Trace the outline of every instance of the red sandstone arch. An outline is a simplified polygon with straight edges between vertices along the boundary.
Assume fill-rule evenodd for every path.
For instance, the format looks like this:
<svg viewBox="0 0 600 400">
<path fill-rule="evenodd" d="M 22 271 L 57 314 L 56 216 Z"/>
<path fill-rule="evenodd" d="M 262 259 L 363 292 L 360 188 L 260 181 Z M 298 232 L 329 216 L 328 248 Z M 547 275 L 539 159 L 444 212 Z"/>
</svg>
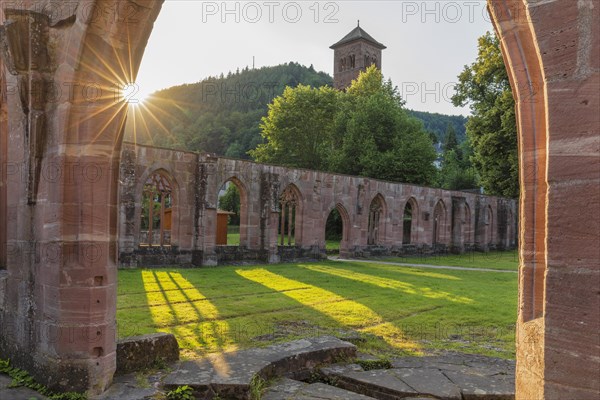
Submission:
<svg viewBox="0 0 600 400">
<path fill-rule="evenodd" d="M 342 239 L 340 242 L 340 256 L 344 257 L 347 255 L 350 248 L 350 240 L 351 236 L 350 232 L 351 226 L 351 219 L 349 214 L 346 208 L 343 204 L 338 202 L 335 206 L 330 208 L 328 212 L 324 216 L 323 221 L 322 238 L 322 242 L 325 243 L 325 225 L 327 220 L 329 216 L 334 210 L 338 211 L 342 219 Z"/>
<path fill-rule="evenodd" d="M 236 176 L 232 176 L 222 181 L 222 182 L 218 187 L 216 194 L 216 198 L 214 204 L 218 204 L 219 196 L 219 192 L 223 186 L 229 182 L 233 183 L 238 190 L 240 197 L 240 246 L 248 246 L 248 239 L 249 217 L 248 209 L 249 199 L 248 190 L 246 184 Z"/>
<path fill-rule="evenodd" d="M 298 187 L 294 184 L 290 182 L 281 192 L 279 196 L 280 200 L 286 192 L 288 192 L 295 197 L 295 221 L 294 219 L 295 227 L 294 232 L 295 238 L 294 236 L 296 246 L 302 246 L 309 243 L 304 243 L 303 231 L 304 231 L 303 221 L 304 205 L 304 199 L 301 192 Z"/>
<path fill-rule="evenodd" d="M 3 62 L 0 57 L 0 156 L 2 161 L 7 160 L 8 130 L 7 107 L 7 93 L 6 82 Z M 7 168 L 5 164 L 0 170 L 0 220 L 7 221 L 7 206 L 6 202 L 7 198 Z M 0 225 L 0 270 L 5 269 L 7 265 L 7 223 Z M 0 20 L 3 20 L 3 12 L 0 7 Z"/>
<path fill-rule="evenodd" d="M 169 182 L 171 189 L 172 213 L 171 220 L 172 224 L 170 245 L 177 246 L 180 235 L 180 223 L 179 219 L 180 215 L 180 188 L 178 182 L 166 168 L 158 168 L 152 167 L 147 169 L 141 176 L 136 188 L 136 199 L 142 200 L 144 193 L 144 187 L 148 179 L 155 174 L 160 174 Z M 135 217 L 135 246 L 137 247 L 141 245 L 140 236 L 141 214 L 141 207 L 136 207 Z"/>
<path fill-rule="evenodd" d="M 411 213 L 410 228 L 410 233 L 405 231 L 403 226 L 403 234 L 402 243 L 405 244 L 411 244 L 413 245 L 418 244 L 419 236 L 418 238 L 419 226 L 419 208 L 417 200 L 413 197 L 410 197 L 406 202 L 404 206 L 402 211 L 403 221 L 403 225 L 407 222 L 404 220 L 406 213 L 407 207 L 410 206 Z M 403 237 L 407 234 L 410 236 L 407 238 Z"/>
<path fill-rule="evenodd" d="M 599 7 L 592 0 L 566 1 L 488 0 L 493 22 L 498 32 L 516 100 L 521 179 L 519 314 L 517 328 L 517 399 L 597 398 L 599 361 L 598 342 L 600 297 L 597 285 L 598 267 L 599 216 L 586 213 L 566 213 L 567 209 L 599 206 L 597 150 L 591 150 L 597 137 L 599 98 Z M 48 144 L 45 162 L 65 167 L 76 163 L 97 166 L 104 177 L 95 183 L 85 182 L 78 185 L 41 183 L 38 197 L 48 209 L 34 213 L 18 199 L 27 197 L 22 184 L 8 180 L 9 188 L 1 193 L 0 215 L 6 215 L 8 245 L 31 241 L 42 244 L 52 242 L 71 248 L 78 244 L 68 238 L 86 236 L 102 250 L 98 260 L 82 260 L 78 266 L 60 262 L 41 270 L 33 259 L 17 260 L 7 256 L 8 271 L 1 278 L 6 286 L 6 298 L 31 298 L 37 313 L 32 322 L 14 310 L 6 309 L 0 314 L 2 330 L 17 325 L 36 333 L 72 325 L 76 336 L 89 335 L 88 331 L 98 332 L 97 341 L 71 343 L 65 338 L 40 346 L 6 330 L 3 337 L 15 338 L 8 348 L 0 343 L 0 353 L 14 355 L 13 363 L 30 370 L 36 378 L 59 389 L 86 389 L 99 393 L 110 383 L 115 367 L 115 302 L 101 302 L 84 322 L 77 319 L 77 310 L 66 301 L 83 292 L 92 302 L 116 298 L 115 253 L 118 160 L 125 109 L 107 99 L 88 105 L 79 95 L 47 114 L 56 124 L 50 126 L 55 140 Z M 118 82 L 133 81 L 153 24 L 163 2 L 159 0 L 78 2 L 74 25 L 69 14 L 62 16 L 63 39 L 56 46 L 60 67 L 56 82 L 86 83 L 91 80 L 107 88 Z M 0 127 L 18 136 L 23 134 L 17 122 L 22 116 L 16 97 L 0 98 Z M 120 10 L 123 16 L 126 7 L 136 7 L 136 22 L 115 18 L 95 19 L 93 12 L 85 14 L 83 4 Z M 56 233 L 14 228 L 41 224 L 45 215 L 53 212 L 60 216 L 81 215 L 80 219 L 61 218 Z M 25 154 L 21 144 L 0 141 L 3 162 L 22 162 Z M 90 276 L 67 287 L 54 282 L 53 275 L 74 276 L 84 269 Z M 57 292 L 55 298 L 38 298 L 43 280 L 47 280 L 46 289 Z M 15 77 L 6 75 L 0 88 L 17 83 Z M 63 387 L 50 378 L 59 372 L 65 378 Z M 21 286 L 23 273 L 37 278 Z M 44 1 L 26 2 L 27 7 L 39 6 Z M 101 282 L 97 288 L 86 282 Z M 0 9 L 0 23 L 6 19 Z M 2 113 L 9 113 L 3 125 Z"/>
</svg>

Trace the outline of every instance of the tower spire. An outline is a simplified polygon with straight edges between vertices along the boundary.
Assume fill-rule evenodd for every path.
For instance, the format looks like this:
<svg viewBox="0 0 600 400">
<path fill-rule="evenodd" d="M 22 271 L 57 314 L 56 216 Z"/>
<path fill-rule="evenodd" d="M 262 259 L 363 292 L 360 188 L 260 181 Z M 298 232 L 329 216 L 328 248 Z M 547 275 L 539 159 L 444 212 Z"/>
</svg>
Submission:
<svg viewBox="0 0 600 400">
<path fill-rule="evenodd" d="M 358 27 L 360 27 L 360 20 L 358 20 Z"/>
</svg>

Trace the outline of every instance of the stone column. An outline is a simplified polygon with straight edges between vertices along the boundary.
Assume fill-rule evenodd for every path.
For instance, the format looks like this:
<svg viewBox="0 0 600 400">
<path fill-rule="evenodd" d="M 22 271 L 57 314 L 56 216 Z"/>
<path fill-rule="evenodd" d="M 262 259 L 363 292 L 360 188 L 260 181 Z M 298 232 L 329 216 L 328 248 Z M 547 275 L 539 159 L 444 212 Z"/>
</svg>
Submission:
<svg viewBox="0 0 600 400">
<path fill-rule="evenodd" d="M 495 26 L 502 39 L 503 52 L 516 100 L 519 136 L 521 184 L 520 235 L 519 308 L 517 327 L 517 358 L 516 391 L 517 399 L 597 399 L 600 395 L 600 382 L 597 375 L 600 370 L 600 231 L 600 190 L 600 157 L 598 145 L 600 110 L 600 9 L 596 1 L 546 2 L 519 0 L 489 0 L 489 5 Z"/>
<path fill-rule="evenodd" d="M 261 211 L 260 220 L 261 249 L 267 253 L 267 262 L 272 263 L 276 263 L 280 261 L 278 246 L 279 212 L 280 212 L 279 201 L 280 184 L 278 175 L 270 172 L 261 172 L 260 179 L 260 207 Z"/>
<path fill-rule="evenodd" d="M 199 182 L 197 199 L 198 225 L 196 229 L 198 232 L 196 244 L 196 251 L 200 256 L 199 264 L 205 266 L 217 266 L 216 243 L 217 209 L 217 182 L 216 176 L 217 158 L 207 155 L 203 155 L 199 157 L 198 170 L 198 178 Z"/>
<path fill-rule="evenodd" d="M 10 358 L 14 365 L 26 369 L 40 382 L 56 390 L 87 391 L 92 394 L 102 392 L 111 382 L 116 364 L 116 329 L 117 197 L 120 149 L 127 105 L 120 97 L 117 83 L 133 82 L 150 31 L 162 1 L 107 1 L 97 4 L 101 12 L 124 12 L 127 7 L 134 7 L 137 14 L 136 23 L 118 25 L 117 19 L 97 20 L 78 3 L 53 3 L 53 7 L 45 8 L 46 1 L 16 2 L 11 10 L 3 0 L 0 5 L 7 14 L 1 15 L 0 44 L 7 85 L 15 89 L 6 100 L 8 141 L 1 162 L 19 166 L 19 173 L 7 177 L 7 236 L 7 244 L 11 249 L 7 258 L 6 292 L 0 294 L 0 358 Z M 52 10 L 52 15 L 45 15 L 43 10 Z"/>
<path fill-rule="evenodd" d="M 451 223 L 451 241 L 450 252 L 459 254 L 464 253 L 464 236 L 466 227 L 465 226 L 465 197 L 456 197 L 452 196 L 451 217 L 450 216 Z"/>
</svg>

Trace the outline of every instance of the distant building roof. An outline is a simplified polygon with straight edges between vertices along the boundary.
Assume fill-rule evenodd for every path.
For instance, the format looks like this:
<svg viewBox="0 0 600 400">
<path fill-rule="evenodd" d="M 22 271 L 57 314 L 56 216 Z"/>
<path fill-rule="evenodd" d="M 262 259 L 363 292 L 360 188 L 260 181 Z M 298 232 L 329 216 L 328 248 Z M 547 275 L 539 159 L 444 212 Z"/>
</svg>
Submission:
<svg viewBox="0 0 600 400">
<path fill-rule="evenodd" d="M 360 27 L 360 22 L 357 27 L 352 30 L 352 31 L 339 41 L 329 48 L 334 49 L 344 44 L 352 42 L 358 40 L 362 39 L 367 41 L 381 49 L 386 49 L 386 46 L 376 40 Z"/>
</svg>

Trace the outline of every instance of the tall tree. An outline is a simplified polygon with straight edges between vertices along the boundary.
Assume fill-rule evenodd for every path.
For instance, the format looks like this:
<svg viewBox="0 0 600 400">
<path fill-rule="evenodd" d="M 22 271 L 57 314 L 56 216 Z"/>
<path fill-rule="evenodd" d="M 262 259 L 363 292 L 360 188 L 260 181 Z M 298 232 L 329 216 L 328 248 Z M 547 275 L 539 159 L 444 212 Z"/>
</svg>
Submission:
<svg viewBox="0 0 600 400">
<path fill-rule="evenodd" d="M 336 134 L 334 138 L 334 144 L 330 158 L 330 169 L 335 172 L 366 176 L 382 179 L 411 183 L 428 184 L 432 183 L 435 175 L 434 161 L 436 156 L 429 135 L 424 131 L 422 123 L 408 114 L 404 106 L 404 102 L 390 81 L 384 81 L 381 73 L 375 66 L 371 66 L 355 80 L 342 97 L 340 111 L 336 118 Z"/>
<path fill-rule="evenodd" d="M 458 140 L 456 135 L 456 131 L 453 125 L 452 124 L 448 124 L 446 130 L 444 141 L 443 150 L 445 151 L 456 150 L 458 147 Z"/>
<path fill-rule="evenodd" d="M 334 89 L 326 86 L 316 89 L 309 86 L 300 85 L 295 88 L 287 87 L 282 96 L 276 98 L 269 106 L 268 115 L 262 119 L 261 134 L 266 141 L 248 153 L 258 162 L 274 163 L 299 168 L 325 169 L 327 165 L 328 152 L 330 151 L 334 118 L 336 113 L 338 92 Z"/>
<path fill-rule="evenodd" d="M 436 172 L 433 163 L 436 155 L 429 136 L 425 131 L 421 122 L 406 111 L 403 101 L 390 81 L 384 81 L 381 72 L 373 65 L 356 79 L 345 93 L 326 87 L 315 89 L 301 85 L 294 89 L 289 88 L 269 106 L 269 112 L 261 126 L 265 142 L 250 153 L 256 161 L 274 163 L 295 167 L 303 167 L 409 183 L 426 184 L 433 183 Z"/>
<path fill-rule="evenodd" d="M 473 149 L 472 161 L 479 174 L 481 184 L 486 192 L 490 194 L 512 197 L 517 197 L 519 192 L 517 144 L 517 136 L 514 101 L 506 69 L 503 60 L 498 39 L 494 34 L 488 32 L 478 40 L 478 56 L 475 62 L 465 68 L 458 78 L 459 82 L 452 100 L 455 106 L 471 105 L 472 115 L 466 124 L 467 134 Z"/>
<path fill-rule="evenodd" d="M 450 123 L 447 127 L 443 148 L 441 167 L 439 174 L 438 185 L 445 189 L 453 190 L 476 189 L 478 186 L 476 174 L 469 159 L 469 154 L 471 151 L 468 140 L 459 146 L 454 127 Z"/>
</svg>

